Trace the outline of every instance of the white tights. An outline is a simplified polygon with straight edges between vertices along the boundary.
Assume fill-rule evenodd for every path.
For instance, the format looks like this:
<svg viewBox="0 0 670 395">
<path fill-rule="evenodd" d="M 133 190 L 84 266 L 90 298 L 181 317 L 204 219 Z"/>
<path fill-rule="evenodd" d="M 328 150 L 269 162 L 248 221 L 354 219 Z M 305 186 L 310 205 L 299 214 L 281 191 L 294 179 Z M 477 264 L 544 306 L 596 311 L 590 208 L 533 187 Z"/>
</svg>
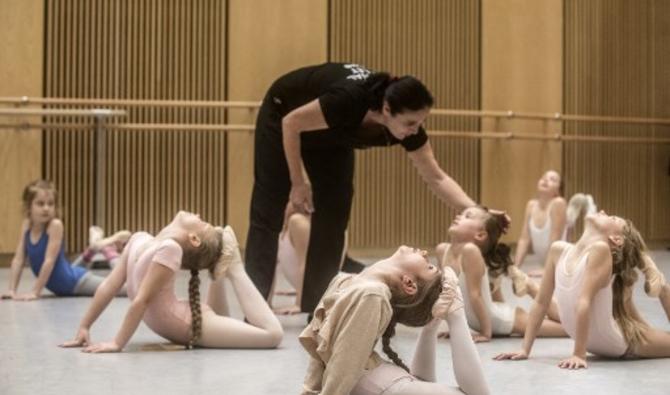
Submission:
<svg viewBox="0 0 670 395">
<path fill-rule="evenodd" d="M 202 323 L 202 334 L 197 342 L 198 346 L 214 348 L 273 348 L 278 346 L 282 339 L 283 335 L 281 324 L 244 270 L 243 266 L 231 267 L 226 275 L 230 280 L 247 322 L 228 317 L 228 308 L 225 295 L 224 282 L 223 277 L 212 282 L 208 290 L 207 303 L 212 309 L 203 310 Z"/>
<path fill-rule="evenodd" d="M 456 381 L 459 388 L 451 387 L 445 384 L 435 382 L 435 360 L 439 322 L 433 322 L 424 327 L 418 339 L 410 369 L 411 375 L 392 363 L 383 363 L 378 367 L 364 374 L 350 394 L 355 395 L 488 395 L 490 391 L 484 377 L 480 359 L 471 336 L 463 309 L 459 309 L 446 317 L 450 330 L 450 339 L 452 359 Z"/>
</svg>

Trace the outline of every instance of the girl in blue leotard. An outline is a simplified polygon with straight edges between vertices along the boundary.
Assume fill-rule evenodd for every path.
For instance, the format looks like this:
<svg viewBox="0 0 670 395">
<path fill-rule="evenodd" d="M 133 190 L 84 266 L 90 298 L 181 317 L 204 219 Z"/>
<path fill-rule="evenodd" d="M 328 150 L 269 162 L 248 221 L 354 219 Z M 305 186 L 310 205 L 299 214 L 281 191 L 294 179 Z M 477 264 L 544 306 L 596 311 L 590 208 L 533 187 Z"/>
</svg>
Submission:
<svg viewBox="0 0 670 395">
<path fill-rule="evenodd" d="M 57 214 L 58 193 L 51 181 L 37 180 L 26 186 L 23 193 L 23 204 L 26 217 L 22 224 L 19 241 L 11 266 L 9 290 L 2 295 L 3 299 L 10 298 L 16 300 L 34 300 L 40 297 L 45 287 L 57 296 L 92 295 L 105 278 L 92 274 L 81 266 L 70 264 L 64 253 L 64 231 L 63 224 Z M 123 231 L 103 240 L 92 240 L 92 246 L 82 256 L 84 260 L 90 259 L 96 252 L 101 252 L 112 265 L 118 255 L 118 245 L 128 239 L 130 232 Z M 22 294 L 17 293 L 21 274 L 26 258 L 30 262 L 30 267 L 37 278 L 31 290 Z M 100 235 L 98 230 L 91 233 Z"/>
</svg>

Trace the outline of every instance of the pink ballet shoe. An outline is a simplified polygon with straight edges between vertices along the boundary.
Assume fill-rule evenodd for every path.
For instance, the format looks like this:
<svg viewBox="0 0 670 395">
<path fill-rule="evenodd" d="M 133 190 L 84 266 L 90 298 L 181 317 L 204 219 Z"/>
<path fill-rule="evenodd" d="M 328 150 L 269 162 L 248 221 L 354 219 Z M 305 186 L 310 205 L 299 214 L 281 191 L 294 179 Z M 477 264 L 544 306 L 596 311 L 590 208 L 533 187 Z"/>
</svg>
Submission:
<svg viewBox="0 0 670 395">
<path fill-rule="evenodd" d="M 463 303 L 463 299 L 459 285 L 458 277 L 451 267 L 446 267 L 443 272 L 442 279 L 442 290 L 432 309 L 432 314 L 434 318 L 446 319 L 448 315 L 464 307 Z"/>
</svg>

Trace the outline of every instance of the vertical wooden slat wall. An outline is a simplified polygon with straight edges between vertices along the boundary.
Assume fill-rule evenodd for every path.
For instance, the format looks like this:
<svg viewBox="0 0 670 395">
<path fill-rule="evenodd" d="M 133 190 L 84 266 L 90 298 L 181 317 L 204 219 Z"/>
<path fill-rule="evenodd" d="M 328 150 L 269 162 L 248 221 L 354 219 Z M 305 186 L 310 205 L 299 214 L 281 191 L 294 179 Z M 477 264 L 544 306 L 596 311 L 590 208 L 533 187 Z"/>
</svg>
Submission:
<svg viewBox="0 0 670 395">
<path fill-rule="evenodd" d="M 261 100 L 274 80 L 292 70 L 307 65 L 323 63 L 327 58 L 327 28 L 328 0 L 229 0 L 228 17 L 229 22 L 228 47 L 228 78 L 227 89 L 228 99 L 234 101 L 240 100 L 245 101 Z M 234 133 L 228 136 L 227 167 L 228 174 L 227 191 L 227 221 L 235 230 L 240 244 L 245 246 L 249 223 L 249 211 L 253 182 L 254 152 L 254 133 Z M 231 109 L 228 115 L 228 122 L 235 124 L 253 124 L 258 112 L 247 109 Z"/>
<path fill-rule="evenodd" d="M 0 2 L 0 88 L 0 96 L 42 96 L 43 47 L 43 18 L 45 5 L 43 0 L 5 0 Z M 13 129 L 0 129 L 0 217 L 2 221 L 0 228 L 0 267 L 4 262 L 8 264 L 20 238 L 21 223 L 25 218 L 21 200 L 23 188 L 31 181 L 40 177 L 42 164 L 42 149 L 41 132 L 37 130 Z M 41 117 L 1 117 L 0 123 L 34 122 L 39 124 Z"/>
<path fill-rule="evenodd" d="M 562 73 L 563 31 L 562 0 L 510 0 L 506 1 L 482 0 L 482 62 L 481 105 L 483 110 L 510 110 L 522 112 L 556 113 L 562 111 Z M 537 179 L 548 169 L 561 169 L 561 143 L 552 141 L 496 140 L 484 140 L 481 144 L 481 201 L 492 207 L 504 210 L 513 218 L 510 230 L 502 240 L 506 242 L 516 242 L 523 227 L 526 202 L 535 196 Z M 482 119 L 481 130 L 488 131 L 542 134 L 548 136 L 561 132 L 561 126 L 559 122 L 516 118 L 487 118 Z"/>
<path fill-rule="evenodd" d="M 622 0 L 599 0 L 591 1 L 565 0 L 564 112 L 570 113 L 643 117 L 670 117 L 670 74 L 667 69 L 670 60 L 670 3 L 660 0 L 633 2 Z M 632 220 L 648 240 L 670 239 L 670 176 L 669 172 L 670 149 L 667 145 L 603 144 L 567 142 L 564 146 L 563 161 L 567 197 L 576 192 L 587 192 L 593 195 L 599 207 Z M 569 134 L 667 137 L 670 133 L 670 127 L 623 124 L 572 123 L 566 123 L 564 130 Z"/>
<path fill-rule="evenodd" d="M 224 100 L 226 3 L 218 0 L 151 0 L 145 1 L 56 0 L 46 2 L 45 97 L 149 99 Z M 168 222 L 178 209 L 192 210 L 213 223 L 225 223 L 225 132 L 163 131 L 108 131 L 106 140 L 104 186 L 104 224 L 107 232 L 123 229 L 156 231 Z M 56 183 L 60 193 L 69 252 L 81 250 L 87 243 L 88 227 L 95 222 L 96 142 L 93 130 L 61 131 L 45 132 L 44 175 Z M 128 108 L 129 114 L 123 122 L 138 123 L 224 123 L 224 111 L 164 108 Z M 54 119 L 61 122 L 74 122 L 91 125 L 90 121 L 78 119 Z"/>
<path fill-rule="evenodd" d="M 378 71 L 387 71 L 397 75 L 411 74 L 421 79 L 431 90 L 436 100 L 435 107 L 442 108 L 476 109 L 480 108 L 480 6 L 478 1 L 402 0 L 332 0 L 330 8 L 330 60 L 359 63 Z M 419 246 L 432 246 L 443 240 L 454 213 L 433 195 L 422 181 L 401 148 L 373 149 L 358 152 L 356 158 L 355 196 L 350 225 L 350 248 L 389 249 L 404 243 Z M 430 141 L 438 161 L 445 171 L 460 183 L 471 197 L 477 199 L 479 194 L 479 142 L 472 140 L 462 140 L 431 136 Z M 479 120 L 432 117 L 427 122 L 427 129 L 479 130 Z"/>
</svg>

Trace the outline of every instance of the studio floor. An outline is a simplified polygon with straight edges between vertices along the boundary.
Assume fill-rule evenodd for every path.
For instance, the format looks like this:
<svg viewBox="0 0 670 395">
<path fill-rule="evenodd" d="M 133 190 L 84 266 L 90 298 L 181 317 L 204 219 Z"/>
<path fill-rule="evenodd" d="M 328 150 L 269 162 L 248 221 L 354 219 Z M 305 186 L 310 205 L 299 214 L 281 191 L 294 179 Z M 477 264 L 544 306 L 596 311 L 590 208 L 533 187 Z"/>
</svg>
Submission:
<svg viewBox="0 0 670 395">
<path fill-rule="evenodd" d="M 141 324 L 123 353 L 94 355 L 81 353 L 78 349 L 60 349 L 57 344 L 72 337 L 91 298 L 56 298 L 47 296 L 37 301 L 29 302 L 1 301 L 0 309 L 0 394 L 230 394 L 299 394 L 308 359 L 296 339 L 306 323 L 306 314 L 280 318 L 285 330 L 285 337 L 278 350 L 223 350 L 199 349 L 184 352 L 183 347 L 171 345 Z M 529 361 L 497 362 L 491 358 L 499 352 L 517 350 L 521 344 L 521 338 L 496 338 L 492 342 L 477 345 L 493 394 L 593 394 L 670 395 L 670 359 L 622 361 L 601 359 L 589 356 L 589 369 L 577 371 L 560 370 L 557 366 L 558 360 L 571 354 L 573 342 L 569 339 L 538 339 Z M 127 298 L 116 298 L 92 328 L 92 341 L 101 341 L 113 338 L 121 323 L 129 303 Z M 658 300 L 644 295 L 641 279 L 636 285 L 635 302 L 644 317 L 655 327 L 670 331 L 670 325 Z M 437 366 L 439 380 L 454 385 L 449 340 L 440 340 Z M 417 330 L 399 327 L 393 346 L 405 360 L 410 360 Z M 670 279 L 670 251 L 658 250 L 652 254 L 662 270 Z M 513 297 L 509 283 L 504 284 L 506 300 L 528 308 L 531 300 Z M 176 289 L 186 299 L 188 274 L 182 272 Z M 34 276 L 25 269 L 20 290 L 26 290 L 34 280 Z M 4 290 L 8 284 L 9 269 L 0 269 L 0 286 Z M 287 305 L 292 302 L 290 297 L 278 297 L 276 305 Z M 231 295 L 234 317 L 242 316 Z M 208 283 L 203 280 L 203 292 Z"/>
</svg>

